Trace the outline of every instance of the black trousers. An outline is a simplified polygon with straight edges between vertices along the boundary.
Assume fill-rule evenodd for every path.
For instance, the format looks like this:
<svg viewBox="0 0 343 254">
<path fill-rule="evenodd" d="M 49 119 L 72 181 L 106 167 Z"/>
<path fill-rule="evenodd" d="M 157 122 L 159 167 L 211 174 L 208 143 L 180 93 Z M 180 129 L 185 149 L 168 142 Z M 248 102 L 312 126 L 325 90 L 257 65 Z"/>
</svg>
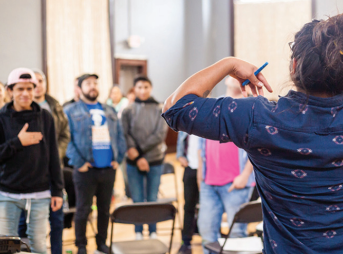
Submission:
<svg viewBox="0 0 343 254">
<path fill-rule="evenodd" d="M 76 206 L 76 197 L 74 184 L 73 179 L 73 169 L 68 167 L 64 167 L 63 172 L 65 188 L 66 191 L 68 196 L 68 200 L 69 208 L 75 208 Z M 74 214 L 70 213 L 71 214 L 66 214 L 64 217 L 64 228 L 71 228 L 72 226 L 72 222 L 74 219 Z"/>
<path fill-rule="evenodd" d="M 196 226 L 195 215 L 196 204 L 199 202 L 199 190 L 197 184 L 197 170 L 191 169 L 190 167 L 186 167 L 184 173 L 183 181 L 184 183 L 184 198 L 185 202 L 184 209 L 184 224 L 182 232 L 182 239 L 185 244 L 189 245 Z"/>
<path fill-rule="evenodd" d="M 111 198 L 112 196 L 116 170 L 109 168 L 100 169 L 98 168 L 89 168 L 88 172 L 80 172 L 75 169 L 73 173 L 73 179 L 75 187 L 76 199 L 75 229 L 76 240 L 75 245 L 79 247 L 87 245 L 86 233 L 87 219 L 91 211 L 91 207 L 93 200 L 93 196 L 96 196 L 97 200 L 98 222 L 97 224 L 98 228 L 98 233 L 96 237 L 96 242 L 98 246 L 105 243 L 107 236 L 107 232 L 109 220 L 109 213 Z"/>
</svg>

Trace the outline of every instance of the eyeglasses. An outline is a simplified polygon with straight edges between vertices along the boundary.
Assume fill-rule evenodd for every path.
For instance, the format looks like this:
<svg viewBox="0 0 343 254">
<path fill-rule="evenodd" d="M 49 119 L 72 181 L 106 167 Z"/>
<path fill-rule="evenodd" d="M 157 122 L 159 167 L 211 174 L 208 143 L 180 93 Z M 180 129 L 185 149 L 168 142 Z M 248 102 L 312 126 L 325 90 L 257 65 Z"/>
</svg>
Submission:
<svg viewBox="0 0 343 254">
<path fill-rule="evenodd" d="M 288 42 L 288 44 L 291 50 L 293 51 L 294 44 L 294 40 L 293 42 Z"/>
</svg>

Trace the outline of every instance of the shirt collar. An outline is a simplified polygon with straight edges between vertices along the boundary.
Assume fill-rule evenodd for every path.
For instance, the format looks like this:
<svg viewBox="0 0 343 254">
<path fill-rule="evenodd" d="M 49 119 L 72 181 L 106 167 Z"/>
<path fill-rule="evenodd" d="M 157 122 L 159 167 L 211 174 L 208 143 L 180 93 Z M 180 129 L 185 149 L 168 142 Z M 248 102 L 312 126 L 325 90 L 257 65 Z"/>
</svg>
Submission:
<svg viewBox="0 0 343 254">
<path fill-rule="evenodd" d="M 324 98 L 313 96 L 311 95 L 307 96 L 306 94 L 292 90 L 291 89 L 285 97 L 291 98 L 298 102 L 302 104 L 306 104 L 311 105 L 322 107 L 330 107 L 343 106 L 343 94 L 337 95 L 332 97 Z"/>
</svg>

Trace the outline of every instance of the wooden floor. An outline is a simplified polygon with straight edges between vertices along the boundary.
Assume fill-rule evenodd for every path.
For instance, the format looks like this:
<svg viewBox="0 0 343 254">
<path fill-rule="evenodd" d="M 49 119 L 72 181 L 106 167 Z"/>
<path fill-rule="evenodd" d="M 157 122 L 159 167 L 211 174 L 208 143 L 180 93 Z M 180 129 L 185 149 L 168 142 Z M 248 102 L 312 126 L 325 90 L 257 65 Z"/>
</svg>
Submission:
<svg viewBox="0 0 343 254">
<path fill-rule="evenodd" d="M 183 192 L 183 181 L 182 181 L 184 170 L 176 159 L 175 153 L 166 156 L 165 162 L 168 162 L 174 165 L 177 179 L 177 189 L 178 191 L 180 219 L 182 224 L 183 218 L 183 207 L 184 203 Z M 111 211 L 113 211 L 115 206 L 127 202 L 133 202 L 130 200 L 125 200 L 124 189 L 124 182 L 122 174 L 120 170 L 118 170 L 116 175 L 115 188 L 115 198 L 112 203 L 111 207 Z M 114 241 L 135 240 L 134 225 L 115 224 L 114 229 Z M 176 197 L 174 177 L 171 175 L 166 175 L 161 178 L 160 192 L 166 197 Z M 74 228 L 69 229 L 64 229 L 63 236 L 63 253 L 66 253 L 67 250 L 71 250 L 75 254 L 77 253 L 77 248 L 74 244 L 75 237 Z M 157 232 L 158 238 L 168 246 L 169 246 L 170 236 L 170 231 L 172 224 L 171 222 L 165 222 L 157 224 Z M 87 234 L 88 242 L 87 249 L 88 253 L 92 253 L 96 250 L 95 235 L 90 224 L 87 224 Z M 176 254 L 181 245 L 181 229 L 176 229 L 174 233 L 172 248 L 172 254 Z M 201 237 L 198 235 L 194 235 L 192 242 L 192 254 L 202 254 Z M 255 231 L 256 223 L 248 225 L 248 232 Z M 93 224 L 96 229 L 96 211 L 93 211 L 92 218 L 93 216 Z M 178 216 L 176 219 L 176 228 L 180 228 L 180 223 Z M 110 227 L 109 225 L 107 243 L 109 246 L 110 240 Z M 227 218 L 224 213 L 223 222 Z M 227 233 L 224 226 L 223 233 Z M 222 230 L 224 224 L 228 224 L 224 222 L 222 225 Z M 144 227 L 145 231 L 147 231 L 147 227 Z M 51 246 L 49 242 L 47 246 Z"/>
<path fill-rule="evenodd" d="M 180 202 L 179 207 L 181 222 L 183 219 L 183 207 L 184 203 L 183 192 L 183 184 L 182 180 L 184 168 L 176 161 L 176 154 L 170 154 L 166 156 L 166 162 L 172 163 L 175 167 L 177 179 L 178 193 L 179 200 Z M 114 229 L 114 241 L 134 240 L 135 236 L 134 230 L 134 226 L 132 225 L 115 224 Z M 119 169 L 117 172 L 115 186 L 115 199 L 111 207 L 112 212 L 115 206 L 124 202 L 131 202 L 124 199 L 124 182 L 121 171 Z M 68 250 L 72 250 L 73 254 L 77 254 L 77 249 L 74 243 L 75 236 L 74 231 L 74 228 L 69 229 L 65 229 L 63 233 L 63 254 Z M 175 189 L 174 178 L 168 175 L 166 176 L 162 176 L 160 189 L 165 197 L 175 197 Z M 157 224 L 157 232 L 158 238 L 168 246 L 170 239 L 170 234 L 171 222 L 165 222 Z M 92 253 L 96 250 L 95 235 L 89 223 L 87 226 L 87 232 L 88 242 L 87 249 L 88 253 Z M 181 230 L 176 229 L 174 233 L 172 249 L 172 254 L 176 253 L 181 245 Z M 192 247 L 193 254 L 202 254 L 201 240 L 201 236 L 193 236 Z M 96 227 L 96 212 L 92 212 L 94 218 L 93 223 Z M 176 218 L 176 227 L 180 229 L 180 224 L 178 218 Z M 109 244 L 110 230 L 109 226 L 107 243 Z M 49 242 L 47 246 L 50 246 Z"/>
</svg>

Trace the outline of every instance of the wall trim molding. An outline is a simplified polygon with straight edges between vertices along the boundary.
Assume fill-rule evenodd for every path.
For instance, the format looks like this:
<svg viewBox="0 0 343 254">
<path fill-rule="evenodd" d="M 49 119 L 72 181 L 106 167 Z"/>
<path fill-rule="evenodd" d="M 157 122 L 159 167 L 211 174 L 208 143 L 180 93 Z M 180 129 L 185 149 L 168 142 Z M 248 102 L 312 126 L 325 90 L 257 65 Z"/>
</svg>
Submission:
<svg viewBox="0 0 343 254">
<path fill-rule="evenodd" d="M 46 29 L 47 25 L 47 15 L 46 9 L 47 5 L 46 0 L 41 0 L 41 16 L 42 42 L 42 63 L 43 73 L 46 75 L 47 91 L 49 90 L 48 77 L 47 55 L 47 33 Z"/>
<path fill-rule="evenodd" d="M 235 29 L 233 28 L 235 27 L 234 20 L 234 0 L 230 0 L 229 5 L 229 18 L 230 26 L 229 24 L 230 29 L 229 34 L 230 38 L 229 39 L 230 43 L 230 47 L 229 51 L 232 57 L 233 56 L 235 55 L 234 38 Z"/>
<path fill-rule="evenodd" d="M 115 84 L 116 77 L 115 58 L 114 60 L 115 50 L 115 30 L 114 32 L 115 26 L 115 16 L 114 18 L 115 12 L 115 1 L 113 0 L 108 0 L 109 21 L 110 37 L 111 56 L 111 60 L 112 80 L 112 84 Z"/>
</svg>

